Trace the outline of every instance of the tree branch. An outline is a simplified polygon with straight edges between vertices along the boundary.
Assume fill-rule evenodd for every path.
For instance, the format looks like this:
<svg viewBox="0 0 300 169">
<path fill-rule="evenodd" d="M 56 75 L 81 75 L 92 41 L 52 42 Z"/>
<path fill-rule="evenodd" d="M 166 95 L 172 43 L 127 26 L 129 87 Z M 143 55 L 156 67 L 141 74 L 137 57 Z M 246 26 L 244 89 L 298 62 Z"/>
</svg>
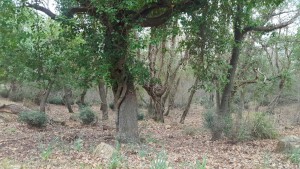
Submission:
<svg viewBox="0 0 300 169">
<path fill-rule="evenodd" d="M 242 32 L 244 33 L 242 34 L 244 34 L 250 31 L 256 31 L 265 32 L 269 32 L 274 30 L 283 28 L 293 23 L 294 23 L 294 22 L 300 15 L 300 10 L 298 10 L 298 12 L 289 20 L 285 22 L 273 25 L 267 26 L 248 26 L 244 28 Z"/>
<path fill-rule="evenodd" d="M 29 7 L 42 12 L 49 16 L 51 19 L 56 19 L 57 15 L 53 13 L 53 12 L 46 8 L 37 4 L 31 4 L 27 3 L 25 6 Z"/>
</svg>

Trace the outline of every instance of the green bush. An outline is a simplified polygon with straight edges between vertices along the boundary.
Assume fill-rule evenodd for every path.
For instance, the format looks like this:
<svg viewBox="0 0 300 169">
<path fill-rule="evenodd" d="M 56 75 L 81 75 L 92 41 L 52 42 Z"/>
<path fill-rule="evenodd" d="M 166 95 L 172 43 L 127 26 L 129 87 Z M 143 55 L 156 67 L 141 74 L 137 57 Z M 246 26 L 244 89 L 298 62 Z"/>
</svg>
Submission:
<svg viewBox="0 0 300 169">
<path fill-rule="evenodd" d="M 277 131 L 275 127 L 271 122 L 271 120 L 268 115 L 267 115 L 264 113 L 255 113 L 253 119 L 253 125 L 251 131 L 251 133 L 254 138 L 265 139 L 271 139 L 276 138 L 277 134 L 278 135 Z"/>
<path fill-rule="evenodd" d="M 144 120 L 144 114 L 142 113 L 138 113 L 137 118 L 139 121 Z"/>
<path fill-rule="evenodd" d="M 9 90 L 7 89 L 4 89 L 0 90 L 0 96 L 4 98 L 8 98 L 9 94 Z"/>
<path fill-rule="evenodd" d="M 221 119 L 217 118 L 219 117 L 212 111 L 210 110 L 205 113 L 204 114 L 204 125 L 213 132 L 215 132 L 219 130 L 222 130 L 222 131 L 226 137 L 230 138 L 236 141 L 241 141 L 257 139 L 271 139 L 275 138 L 278 134 L 276 128 L 271 121 L 270 117 L 267 114 L 263 113 L 250 113 L 249 115 L 245 116 L 241 119 L 235 119 L 238 117 L 230 116 L 224 117 Z M 236 122 L 234 124 L 234 119 L 236 120 L 240 120 L 238 126 Z M 221 129 L 220 128 L 221 125 Z"/>
<path fill-rule="evenodd" d="M 86 108 L 81 109 L 79 116 L 79 117 L 83 124 L 90 124 L 96 120 L 96 116 L 95 114 L 90 108 L 86 107 Z"/>
<path fill-rule="evenodd" d="M 19 120 L 26 123 L 30 126 L 36 127 L 40 128 L 46 126 L 47 120 L 47 115 L 45 113 L 41 112 L 32 111 L 30 112 L 21 112 L 19 115 Z"/>
<path fill-rule="evenodd" d="M 291 161 L 291 162 L 296 164 L 300 164 L 300 149 L 298 148 L 296 149 L 295 149 L 291 151 L 288 153 L 288 157 Z"/>
<path fill-rule="evenodd" d="M 24 97 L 22 92 L 20 91 L 16 91 L 18 92 L 11 92 L 9 95 L 9 99 L 12 101 L 16 102 L 23 101 L 23 99 Z"/>
<path fill-rule="evenodd" d="M 56 97 L 52 97 L 48 99 L 48 103 L 58 105 L 64 105 L 64 102 L 62 98 L 57 96 Z"/>
</svg>

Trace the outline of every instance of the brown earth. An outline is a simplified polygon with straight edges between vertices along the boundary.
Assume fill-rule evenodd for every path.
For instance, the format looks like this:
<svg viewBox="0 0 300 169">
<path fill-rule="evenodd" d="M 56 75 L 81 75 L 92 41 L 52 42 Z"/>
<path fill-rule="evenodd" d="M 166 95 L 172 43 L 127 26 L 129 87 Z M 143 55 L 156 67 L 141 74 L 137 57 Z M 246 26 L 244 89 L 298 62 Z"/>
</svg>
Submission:
<svg viewBox="0 0 300 169">
<path fill-rule="evenodd" d="M 139 121 L 141 137 L 144 141 L 139 145 L 120 145 L 120 156 L 114 156 L 115 160 L 95 155 L 92 151 L 102 142 L 115 146 L 116 144 L 114 137 L 115 133 L 114 118 L 113 112 L 109 112 L 110 116 L 110 120 L 104 124 L 99 124 L 95 126 L 82 126 L 80 122 L 69 120 L 71 115 L 64 106 L 48 105 L 47 114 L 54 121 L 64 121 L 63 125 L 60 123 L 53 123 L 49 124 L 43 129 L 30 128 L 26 124 L 18 123 L 17 118 L 9 122 L 0 122 L 0 168 L 60 168 L 64 169 L 91 168 L 110 168 L 114 161 L 121 161 L 122 167 L 117 168 L 128 168 L 147 169 L 154 165 L 155 160 L 157 162 L 167 159 L 168 168 L 181 169 L 185 168 L 190 169 L 196 168 L 196 160 L 201 161 L 206 158 L 206 168 L 212 169 L 219 168 L 236 169 L 240 168 L 247 169 L 251 169 L 272 168 L 277 169 L 281 168 L 292 169 L 300 167 L 290 162 L 285 154 L 280 154 L 275 152 L 277 140 L 261 140 L 232 144 L 226 140 L 218 141 L 214 142 L 210 141 L 210 134 L 202 125 L 202 117 L 203 107 L 193 105 L 184 124 L 178 123 L 182 110 L 177 109 L 169 114 L 171 115 L 165 119 L 165 124 L 160 124 L 150 120 Z M 300 135 L 300 126 L 294 126 L 292 127 L 282 127 L 281 135 Z M 4 99 L 0 99 L 0 105 L 12 103 Z M 94 106 L 93 109 L 98 112 L 100 111 L 98 106 Z M 75 105 L 73 110 L 78 111 L 78 109 Z"/>
</svg>

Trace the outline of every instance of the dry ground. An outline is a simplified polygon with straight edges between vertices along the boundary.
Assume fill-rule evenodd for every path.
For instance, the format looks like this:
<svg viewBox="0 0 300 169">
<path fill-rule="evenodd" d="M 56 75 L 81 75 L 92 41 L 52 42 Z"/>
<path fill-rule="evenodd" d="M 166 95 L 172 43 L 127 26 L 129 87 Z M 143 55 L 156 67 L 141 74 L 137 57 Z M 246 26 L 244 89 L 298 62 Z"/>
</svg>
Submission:
<svg viewBox="0 0 300 169">
<path fill-rule="evenodd" d="M 171 113 L 170 117 L 166 117 L 165 124 L 159 124 L 149 120 L 140 121 L 139 126 L 144 143 L 137 145 L 121 145 L 120 152 L 121 154 L 122 168 L 143 168 L 148 169 L 158 157 L 167 158 L 169 168 L 179 169 L 186 168 L 194 169 L 196 161 L 201 161 L 204 157 L 207 162 L 206 168 L 213 169 L 223 168 L 232 169 L 240 168 L 249 169 L 255 169 L 272 168 L 276 169 L 283 168 L 289 169 L 298 168 L 298 166 L 290 162 L 284 154 L 280 154 L 275 152 L 277 140 L 265 140 L 242 142 L 244 143 L 231 144 L 226 140 L 214 142 L 210 141 L 210 133 L 202 127 L 202 118 L 201 114 L 204 110 L 199 106 L 192 106 L 191 110 L 187 117 L 185 124 L 179 124 L 178 121 L 180 116 L 181 110 L 176 110 Z M 64 106 L 49 105 L 47 114 L 52 118 L 56 120 L 66 121 L 65 127 L 59 124 L 49 125 L 43 129 L 28 128 L 25 124 L 21 124 L 16 121 L 17 117 L 13 117 L 9 122 L 0 122 L 0 168 L 60 168 L 64 169 L 91 168 L 108 168 L 112 160 L 102 156 L 95 155 L 92 153 L 96 146 L 102 142 L 116 146 L 114 138 L 115 131 L 114 121 L 111 120 L 102 125 L 94 126 L 82 126 L 79 122 L 69 121 L 70 115 Z M 282 135 L 294 134 L 300 136 L 300 126 L 295 126 L 281 131 Z M 0 99 L 0 104 L 9 103 L 7 100 Z M 110 119 L 114 119 L 114 115 L 110 111 Z M 99 107 L 95 106 L 93 109 L 99 112 Z M 105 125 L 105 131 L 101 126 Z"/>
</svg>

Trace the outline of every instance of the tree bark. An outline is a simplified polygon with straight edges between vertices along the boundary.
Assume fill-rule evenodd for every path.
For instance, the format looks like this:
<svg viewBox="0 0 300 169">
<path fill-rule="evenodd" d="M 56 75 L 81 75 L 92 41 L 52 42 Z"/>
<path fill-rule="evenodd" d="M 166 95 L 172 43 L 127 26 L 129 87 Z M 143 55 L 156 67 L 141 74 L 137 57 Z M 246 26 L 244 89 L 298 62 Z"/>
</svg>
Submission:
<svg viewBox="0 0 300 169">
<path fill-rule="evenodd" d="M 80 99 L 77 103 L 81 109 L 83 107 L 86 105 L 85 101 L 85 97 L 87 92 L 87 88 L 84 88 L 81 94 L 80 95 Z"/>
<path fill-rule="evenodd" d="M 73 112 L 71 104 L 72 96 L 72 92 L 71 88 L 67 87 L 64 87 L 64 93 L 63 100 L 69 112 L 70 113 L 74 113 L 74 110 Z"/>
<path fill-rule="evenodd" d="M 44 93 L 40 102 L 40 112 L 47 112 L 45 111 L 46 109 L 46 103 L 48 98 L 53 85 L 53 82 L 49 82 L 49 83 Z"/>
<path fill-rule="evenodd" d="M 197 89 L 196 89 L 199 82 L 199 78 L 197 77 L 195 81 L 193 87 L 192 85 L 192 89 L 189 97 L 188 102 L 182 115 L 180 121 L 181 124 L 183 124 L 186 117 L 189 111 L 192 101 L 193 98 L 195 93 L 196 93 Z"/>
<path fill-rule="evenodd" d="M 168 116 L 170 111 L 174 109 L 175 98 L 177 91 L 180 81 L 180 78 L 178 78 L 176 82 L 175 86 L 173 86 L 172 90 L 171 90 L 169 95 L 168 106 L 167 110 L 164 115 L 167 116 Z"/>
<path fill-rule="evenodd" d="M 135 142 L 139 141 L 138 131 L 137 112 L 138 106 L 136 93 L 134 85 L 134 79 L 130 73 L 128 66 L 126 63 L 129 51 L 128 40 L 129 34 L 128 30 L 121 26 L 122 27 L 114 27 L 113 30 L 109 29 L 106 30 L 104 44 L 104 56 L 108 58 L 107 60 L 110 64 L 112 66 L 110 70 L 112 83 L 112 88 L 114 95 L 114 105 L 116 113 L 116 118 L 117 138 L 121 143 Z M 119 24 L 122 25 L 122 23 Z"/>
<path fill-rule="evenodd" d="M 233 89 L 234 81 L 235 76 L 239 58 L 242 42 L 244 35 L 241 31 L 242 31 L 241 27 L 242 21 L 241 19 L 242 15 L 242 8 L 241 4 L 237 4 L 237 11 L 234 18 L 234 27 L 233 25 L 234 33 L 234 42 L 231 54 L 230 65 L 227 76 L 228 82 L 225 86 L 224 91 L 223 89 L 221 100 L 220 107 L 217 112 L 217 117 L 216 121 L 215 128 L 212 134 L 212 140 L 218 140 L 220 139 L 223 132 L 223 130 L 225 126 L 223 118 L 224 119 L 228 114 L 229 116 L 229 105 L 231 101 L 231 93 Z"/>
<path fill-rule="evenodd" d="M 100 109 L 102 112 L 102 120 L 108 120 L 109 116 L 108 118 L 108 108 L 106 94 L 105 83 L 103 79 L 100 79 L 98 86 L 99 90 L 99 93 L 101 101 L 101 105 Z"/>
</svg>

